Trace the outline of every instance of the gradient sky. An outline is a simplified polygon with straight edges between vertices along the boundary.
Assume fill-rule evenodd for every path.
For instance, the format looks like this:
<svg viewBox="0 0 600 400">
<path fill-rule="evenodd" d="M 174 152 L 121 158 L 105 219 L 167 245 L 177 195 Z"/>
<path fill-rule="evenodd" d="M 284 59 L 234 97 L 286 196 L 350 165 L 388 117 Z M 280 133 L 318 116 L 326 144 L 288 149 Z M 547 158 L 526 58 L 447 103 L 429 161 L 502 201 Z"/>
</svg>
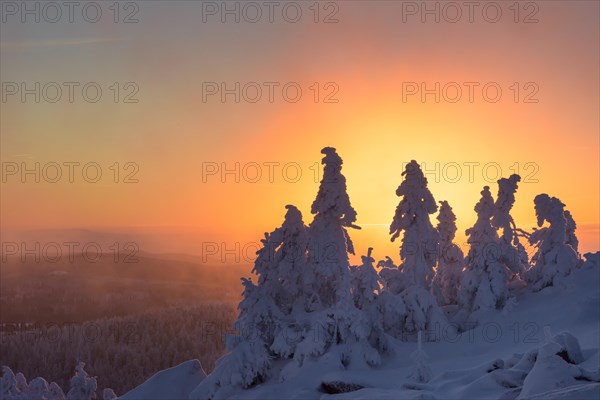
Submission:
<svg viewBox="0 0 600 400">
<path fill-rule="evenodd" d="M 10 176 L 2 183 L 0 225 L 4 234 L 23 229 L 87 228 L 113 232 L 126 230 L 155 235 L 151 251 L 200 252 L 199 241 L 253 243 L 282 222 L 286 204 L 296 204 L 310 224 L 310 205 L 319 187 L 314 175 L 322 147 L 334 146 L 343 159 L 350 198 L 363 230 L 350 233 L 360 254 L 373 245 L 376 257 L 397 256 L 397 243 L 389 244 L 388 227 L 399 199 L 395 195 L 404 163 L 414 159 L 431 169 L 439 162 L 440 175 L 427 174 L 435 200 L 448 200 L 458 216 L 458 242 L 465 242 L 464 231 L 476 221 L 473 208 L 486 184 L 496 196 L 495 168 L 488 169 L 488 181 L 482 173 L 485 163 L 499 165 L 505 178 L 518 166 L 522 177 L 513 214 L 518 226 L 529 231 L 535 224 L 533 198 L 540 192 L 561 198 L 578 222 L 582 251 L 598 250 L 600 210 L 599 75 L 599 3 L 595 1 L 536 1 L 538 23 L 521 22 L 536 9 L 522 7 L 516 24 L 510 2 L 501 2 L 503 13 L 498 23 L 487 22 L 478 8 L 470 24 L 466 8 L 457 23 L 410 15 L 403 23 L 403 2 L 377 1 L 338 1 L 337 23 L 314 23 L 313 2 L 297 2 L 304 13 L 298 23 L 285 22 L 278 7 L 271 24 L 265 14 L 258 23 L 222 21 L 216 15 L 203 22 L 202 2 L 138 2 L 137 23 L 115 23 L 108 3 L 102 3 L 103 15 L 98 23 L 87 23 L 76 9 L 73 24 L 64 17 L 57 23 L 22 21 L 9 14 L 0 26 L 1 82 L 97 82 L 103 89 L 103 98 L 95 105 L 82 100 L 80 90 L 72 104 L 64 99 L 56 103 L 25 101 L 14 95 L 0 105 L 0 155 L 3 163 L 33 163 L 98 162 L 104 177 L 93 185 L 75 174 L 75 182 L 35 183 Z M 221 103 L 217 95 L 203 103 L 203 82 L 281 82 L 296 82 L 303 90 L 302 100 L 288 104 L 276 89 L 274 103 L 268 102 L 266 90 L 259 102 Z M 403 102 L 404 82 L 425 82 L 428 87 L 457 81 L 463 88 L 463 97 L 456 103 L 412 96 Z M 256 183 L 210 175 L 204 183 L 201 170 L 206 162 L 247 165 L 252 162 L 262 165 L 262 178 Z M 504 90 L 497 103 L 486 102 L 478 88 L 471 104 L 463 82 L 496 83 Z M 138 103 L 113 103 L 109 86 L 133 81 L 139 88 Z M 137 183 L 114 183 L 110 167 L 117 161 L 122 169 L 127 162 L 138 164 Z M 330 90 L 323 86 L 329 81 L 338 86 L 337 103 L 313 102 L 312 83 L 319 82 L 321 101 Z M 442 168 L 449 163 L 461 164 L 462 177 L 455 183 L 444 179 Z M 289 162 L 302 167 L 302 176 L 296 183 L 284 178 L 281 167 Z M 536 103 L 522 102 L 531 87 L 537 87 Z M 268 181 L 266 163 L 277 162 L 273 182 Z M 521 100 L 515 104 L 510 86 L 519 82 Z M 336 9 L 322 1 L 319 20 Z M 465 163 L 479 163 L 470 182 Z M 120 19 L 132 9 L 122 9 Z"/>
</svg>

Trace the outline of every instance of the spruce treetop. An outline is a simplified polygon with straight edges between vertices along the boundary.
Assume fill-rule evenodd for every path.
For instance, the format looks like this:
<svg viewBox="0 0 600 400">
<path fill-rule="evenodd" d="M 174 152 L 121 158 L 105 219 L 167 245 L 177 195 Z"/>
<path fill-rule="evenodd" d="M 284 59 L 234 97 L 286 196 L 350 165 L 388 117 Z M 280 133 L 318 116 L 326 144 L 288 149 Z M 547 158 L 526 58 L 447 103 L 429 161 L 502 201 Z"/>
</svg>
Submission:
<svg viewBox="0 0 600 400">
<path fill-rule="evenodd" d="M 325 155 L 321 162 L 324 166 L 323 177 L 321 181 L 317 196 L 312 204 L 311 213 L 316 214 L 322 214 L 340 220 L 342 226 L 359 228 L 353 224 L 356 220 L 357 214 L 350 203 L 349 197 L 346 191 L 346 180 L 341 171 L 343 162 L 341 158 L 337 153 L 335 148 L 329 147 L 325 147 L 320 152 Z"/>
<path fill-rule="evenodd" d="M 414 159 L 406 165 L 405 170 L 402 174 L 405 178 L 396 191 L 396 196 L 403 197 L 396 209 L 392 223 L 390 227 L 391 241 L 393 241 L 399 236 L 402 231 L 415 224 L 427 223 L 431 226 L 428 215 L 437 211 L 437 205 L 431 193 L 427 187 L 427 181 L 418 163 Z M 424 227 L 426 231 L 428 227 Z"/>
<path fill-rule="evenodd" d="M 448 244 L 452 242 L 455 236 L 457 230 L 456 223 L 456 217 L 451 207 L 447 201 L 440 201 L 440 210 L 437 219 L 439 222 L 437 226 L 437 229 L 440 235 L 440 239 L 441 243 Z"/>
</svg>

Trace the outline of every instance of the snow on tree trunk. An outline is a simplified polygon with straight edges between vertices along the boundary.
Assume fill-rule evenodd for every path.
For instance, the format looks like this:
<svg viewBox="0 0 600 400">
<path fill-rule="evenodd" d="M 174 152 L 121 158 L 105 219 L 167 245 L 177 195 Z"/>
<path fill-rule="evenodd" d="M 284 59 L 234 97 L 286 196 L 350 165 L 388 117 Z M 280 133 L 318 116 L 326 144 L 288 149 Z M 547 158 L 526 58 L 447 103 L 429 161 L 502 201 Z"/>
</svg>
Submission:
<svg viewBox="0 0 600 400">
<path fill-rule="evenodd" d="M 464 255 L 461 249 L 453 242 L 457 228 L 456 225 L 456 217 L 447 201 L 441 201 L 440 211 L 437 218 L 439 222 L 437 226 L 437 230 L 440 238 L 439 246 L 440 250 L 437 270 L 432 285 L 432 290 L 437 300 L 438 304 L 443 305 L 454 304 L 458 304 L 458 290 L 462 276 L 462 272 L 464 260 Z"/>
<path fill-rule="evenodd" d="M 559 286 L 563 285 L 566 277 L 577 267 L 579 260 L 577 252 L 568 241 L 573 239 L 568 237 L 568 219 L 564 210 L 564 204 L 557 198 L 551 197 L 546 194 L 541 194 L 535 197 L 534 202 L 538 225 L 541 229 L 535 230 L 529 237 L 530 243 L 538 249 L 532 258 L 533 266 L 525 272 L 525 278 L 535 292 L 549 286 Z M 574 236 L 575 222 L 570 225 Z M 544 222 L 548 222 L 550 226 L 542 227 Z"/>
</svg>

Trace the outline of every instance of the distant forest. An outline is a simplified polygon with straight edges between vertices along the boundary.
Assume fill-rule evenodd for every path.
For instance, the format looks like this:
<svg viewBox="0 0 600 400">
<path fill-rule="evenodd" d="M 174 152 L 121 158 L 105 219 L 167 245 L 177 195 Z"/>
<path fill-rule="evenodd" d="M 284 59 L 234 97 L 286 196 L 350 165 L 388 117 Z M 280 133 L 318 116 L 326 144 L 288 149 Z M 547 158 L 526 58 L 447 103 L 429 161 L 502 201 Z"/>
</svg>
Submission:
<svg viewBox="0 0 600 400">
<path fill-rule="evenodd" d="M 90 263 L 80 259 L 52 264 L 30 262 L 24 263 L 18 258 L 9 258 L 0 265 L 0 365 L 7 365 L 29 377 L 43 376 L 67 389 L 78 359 L 86 363 L 86 371 L 92 376 L 97 376 L 99 390 L 110 386 L 119 396 L 144 382 L 152 373 L 198 357 L 207 373 L 212 370 L 216 359 L 225 353 L 223 334 L 230 331 L 237 312 L 235 306 L 240 300 L 242 289 L 240 277 L 249 274 L 249 268 L 241 265 L 207 265 L 189 260 L 143 257 L 135 263 L 115 263 L 109 258 L 98 263 Z"/>
<path fill-rule="evenodd" d="M 14 257 L 0 264 L 1 279 L 0 286 L 0 331 L 15 331 L 15 323 L 31 323 L 37 326 L 76 323 L 103 318 L 122 316 L 170 306 L 198 304 L 210 301 L 238 302 L 242 289 L 240 277 L 248 274 L 250 268 L 242 265 L 207 265 L 195 262 L 145 257 L 138 257 L 139 263 L 114 263 L 110 257 L 97 263 L 86 262 L 80 258 L 70 262 L 66 259 L 58 263 L 22 263 L 20 258 Z"/>
<path fill-rule="evenodd" d="M 223 336 L 230 331 L 236 314 L 234 305 L 208 303 L 202 306 L 167 308 L 121 318 L 102 319 L 76 326 L 65 326 L 61 331 L 57 328 L 10 334 L 3 334 L 0 344 L 0 365 L 8 365 L 28 377 L 44 376 L 49 382 L 54 382 L 66 389 L 78 360 L 85 361 L 85 367 L 90 376 L 96 376 L 100 394 L 104 388 L 112 388 L 119 396 L 142 383 L 155 372 L 174 366 L 191 359 L 199 359 L 206 372 L 212 371 L 216 360 L 226 352 Z"/>
</svg>

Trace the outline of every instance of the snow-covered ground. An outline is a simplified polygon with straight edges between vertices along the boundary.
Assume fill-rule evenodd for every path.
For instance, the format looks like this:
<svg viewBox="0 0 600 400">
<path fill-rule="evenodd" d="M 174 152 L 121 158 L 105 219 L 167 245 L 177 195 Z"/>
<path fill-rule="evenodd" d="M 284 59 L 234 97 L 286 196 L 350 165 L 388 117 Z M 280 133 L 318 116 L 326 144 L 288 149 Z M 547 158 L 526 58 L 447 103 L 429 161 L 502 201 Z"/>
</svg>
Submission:
<svg viewBox="0 0 600 400">
<path fill-rule="evenodd" d="M 159 372 L 141 385 L 119 398 L 123 400 L 132 399 L 154 399 L 158 400 L 165 399 L 178 399 L 187 398 L 190 392 L 197 387 L 206 376 L 198 360 L 190 360 L 172 368 Z"/>
<path fill-rule="evenodd" d="M 569 280 L 566 288 L 549 287 L 535 294 L 525 290 L 517 296 L 518 302 L 511 311 L 491 311 L 484 315 L 479 325 L 473 329 L 457 335 L 441 332 L 432 332 L 441 336 L 441 341 L 423 343 L 423 349 L 427 355 L 433 378 L 426 383 L 417 383 L 409 377 L 415 366 L 410 354 L 416 350 L 417 344 L 413 342 L 394 341 L 392 354 L 383 357 L 382 365 L 377 367 L 345 368 L 329 362 L 326 356 L 312 362 L 307 362 L 292 376 L 277 375 L 280 368 L 264 383 L 245 390 L 235 389 L 228 397 L 243 399 L 424 399 L 570 399 L 600 399 L 600 267 L 587 262 L 583 269 L 577 270 Z M 145 383 L 122 397 L 124 399 L 168 399 L 195 398 L 193 391 L 203 376 L 196 362 L 190 361 L 179 366 L 156 374 Z M 581 353 L 568 335 L 560 334 L 567 331 L 578 340 Z M 334 394 L 326 393 L 341 388 L 352 391 Z"/>
</svg>

